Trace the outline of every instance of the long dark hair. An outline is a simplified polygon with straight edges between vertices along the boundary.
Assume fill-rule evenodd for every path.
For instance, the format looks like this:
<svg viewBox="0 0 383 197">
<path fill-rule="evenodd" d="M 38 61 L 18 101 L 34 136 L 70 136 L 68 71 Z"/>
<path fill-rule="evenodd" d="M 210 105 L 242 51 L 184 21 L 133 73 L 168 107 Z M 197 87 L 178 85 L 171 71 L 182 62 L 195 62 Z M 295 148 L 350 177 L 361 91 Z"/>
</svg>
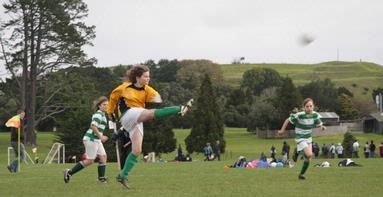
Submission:
<svg viewBox="0 0 383 197">
<path fill-rule="evenodd" d="M 128 81 L 132 82 L 130 83 L 135 83 L 137 82 L 136 77 L 141 77 L 143 73 L 148 72 L 149 70 L 149 68 L 145 65 L 136 65 L 134 66 L 127 71 L 127 75 Z"/>
</svg>

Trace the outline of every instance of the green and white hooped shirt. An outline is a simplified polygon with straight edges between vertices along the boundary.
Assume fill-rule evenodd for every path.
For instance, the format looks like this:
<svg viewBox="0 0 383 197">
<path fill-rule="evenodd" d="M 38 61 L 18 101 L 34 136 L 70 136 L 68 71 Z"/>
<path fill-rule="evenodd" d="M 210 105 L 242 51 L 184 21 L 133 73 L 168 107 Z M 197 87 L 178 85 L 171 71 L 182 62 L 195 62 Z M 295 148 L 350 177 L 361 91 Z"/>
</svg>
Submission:
<svg viewBox="0 0 383 197">
<path fill-rule="evenodd" d="M 98 130 L 99 132 L 103 134 L 107 125 L 107 121 L 105 113 L 99 110 L 92 115 L 91 127 L 92 125 L 95 126 Z M 95 133 L 89 128 L 85 134 L 83 138 L 83 140 L 97 141 L 101 141 Z"/>
<path fill-rule="evenodd" d="M 295 137 L 297 141 L 299 141 L 305 139 L 311 139 L 312 137 L 312 129 L 322 125 L 321 117 L 317 112 L 313 111 L 312 113 L 308 114 L 304 111 L 303 112 L 299 112 L 295 114 L 292 114 L 289 119 L 292 124 L 295 125 L 295 131 L 296 135 Z"/>
</svg>

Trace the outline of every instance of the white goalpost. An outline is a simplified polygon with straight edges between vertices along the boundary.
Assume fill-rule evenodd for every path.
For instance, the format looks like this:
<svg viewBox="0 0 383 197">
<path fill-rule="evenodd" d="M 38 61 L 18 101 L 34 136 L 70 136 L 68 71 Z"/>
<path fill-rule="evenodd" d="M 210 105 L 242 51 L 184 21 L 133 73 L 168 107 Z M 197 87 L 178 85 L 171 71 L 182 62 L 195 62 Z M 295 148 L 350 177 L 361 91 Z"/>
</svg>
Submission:
<svg viewBox="0 0 383 197">
<path fill-rule="evenodd" d="M 57 158 L 57 163 L 59 164 L 60 162 L 64 164 L 65 162 L 65 144 L 59 143 L 54 143 L 52 146 L 52 147 L 44 161 L 43 164 L 50 164 L 55 160 L 53 159 Z"/>
</svg>

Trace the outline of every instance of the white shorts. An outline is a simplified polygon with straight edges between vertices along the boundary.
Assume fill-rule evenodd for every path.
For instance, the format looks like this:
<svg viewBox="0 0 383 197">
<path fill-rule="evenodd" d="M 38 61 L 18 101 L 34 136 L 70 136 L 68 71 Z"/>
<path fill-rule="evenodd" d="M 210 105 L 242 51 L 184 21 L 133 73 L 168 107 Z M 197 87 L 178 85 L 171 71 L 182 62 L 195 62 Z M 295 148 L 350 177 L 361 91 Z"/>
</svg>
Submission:
<svg viewBox="0 0 383 197">
<path fill-rule="evenodd" d="M 129 132 L 129 136 L 131 139 L 134 133 L 134 132 L 138 130 L 142 135 L 143 137 L 143 123 L 141 122 L 139 123 L 137 122 L 139 117 L 144 110 L 147 110 L 143 108 L 130 108 L 122 117 L 120 121 L 123 128 L 128 132 Z"/>
<path fill-rule="evenodd" d="M 312 138 L 310 137 L 311 138 L 307 138 L 295 139 L 297 146 L 297 152 L 299 152 L 303 150 L 305 150 L 303 149 L 312 145 Z"/>
<path fill-rule="evenodd" d="M 105 150 L 101 141 L 97 140 L 98 141 L 83 140 L 84 146 L 85 146 L 85 150 L 86 158 L 89 159 L 94 160 L 97 156 L 98 155 L 106 155 L 106 154 Z"/>
</svg>

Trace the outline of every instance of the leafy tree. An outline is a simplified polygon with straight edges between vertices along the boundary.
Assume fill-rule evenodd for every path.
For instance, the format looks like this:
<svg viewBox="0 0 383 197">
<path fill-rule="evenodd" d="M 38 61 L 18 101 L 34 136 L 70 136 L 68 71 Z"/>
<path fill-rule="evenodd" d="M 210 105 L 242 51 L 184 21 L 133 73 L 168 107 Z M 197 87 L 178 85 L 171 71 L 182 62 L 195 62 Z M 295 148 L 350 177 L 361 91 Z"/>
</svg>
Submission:
<svg viewBox="0 0 383 197">
<path fill-rule="evenodd" d="M 3 5 L 5 12 L 11 18 L 0 25 L 4 28 L 1 32 L 6 34 L 10 31 L 9 38 L 0 39 L 3 53 L 2 54 L 5 61 L 7 70 L 11 73 L 14 79 L 16 79 L 19 90 L 20 106 L 26 109 L 26 117 L 28 121 L 27 132 L 27 142 L 35 144 L 36 140 L 34 129 L 36 125 L 36 113 L 40 110 L 37 108 L 37 85 L 43 76 L 65 65 L 88 65 L 94 63 L 95 59 L 88 59 L 82 48 L 84 45 L 91 44 L 90 41 L 95 37 L 94 30 L 95 26 L 86 26 L 83 21 L 87 15 L 87 7 L 85 3 L 80 0 L 73 1 L 69 0 L 23 0 L 17 1 L 11 0 Z M 18 77 L 18 69 L 22 69 L 22 76 Z M 49 99 L 51 95 L 47 93 L 45 99 Z M 54 91 L 49 93 L 55 94 Z"/>
<path fill-rule="evenodd" d="M 338 97 L 338 102 L 340 106 L 339 107 L 339 111 L 337 111 L 338 115 L 344 120 L 353 120 L 357 118 L 358 117 L 358 113 L 354 108 L 351 100 L 350 97 L 344 94 L 343 94 Z"/>
<path fill-rule="evenodd" d="M 150 68 L 151 72 L 151 76 L 155 81 L 160 82 L 175 82 L 178 70 L 181 68 L 181 63 L 176 60 L 169 60 L 163 59 L 158 62 L 158 63 L 151 66 Z"/>
<path fill-rule="evenodd" d="M 356 139 L 350 132 L 346 132 L 344 135 L 344 139 L 343 140 L 342 145 L 344 149 L 344 157 L 349 158 L 353 157 L 352 156 L 353 144 L 354 143 Z"/>
<path fill-rule="evenodd" d="M 214 84 L 218 84 L 222 82 L 223 78 L 222 70 L 221 69 L 220 65 L 216 64 L 209 60 L 184 60 L 180 62 L 181 68 L 178 70 L 177 75 L 177 82 L 181 84 L 183 88 L 190 89 L 196 89 L 200 86 L 205 74 L 208 74 Z"/>
<path fill-rule="evenodd" d="M 257 130 L 266 130 L 275 129 L 279 128 L 281 123 L 276 115 L 277 114 L 277 110 L 273 105 L 270 99 L 266 97 L 263 95 L 257 97 L 255 101 L 251 106 L 249 114 L 247 118 L 248 119 L 248 123 L 247 130 L 250 132 L 254 132 L 255 134 Z"/>
<path fill-rule="evenodd" d="M 231 127 L 247 127 L 248 120 L 247 122 L 248 117 L 247 117 L 250 110 L 250 106 L 246 103 L 244 104 L 243 104 L 236 106 L 228 105 L 230 106 L 226 107 L 224 114 L 224 122 L 226 126 Z"/>
<path fill-rule="evenodd" d="M 236 106 L 242 104 L 246 102 L 246 100 L 244 92 L 240 89 L 235 89 L 231 91 L 230 92 L 227 98 L 227 103 L 226 101 L 227 106 L 231 106 L 229 105 Z"/>
<path fill-rule="evenodd" d="M 338 94 L 338 90 L 335 86 L 335 84 L 328 78 L 324 80 L 318 80 L 310 82 L 310 83 L 303 86 L 299 87 L 299 89 L 303 98 L 312 98 L 314 101 L 317 108 L 321 111 L 338 111 L 338 105 L 337 100 Z"/>
<path fill-rule="evenodd" d="M 193 109 L 193 126 L 189 135 L 185 140 L 186 148 L 189 153 L 198 152 L 203 152 L 204 145 L 208 142 L 214 144 L 216 140 L 220 140 L 222 147 L 222 153 L 225 149 L 224 132 L 222 114 L 220 109 L 217 103 L 217 98 L 213 89 L 211 81 L 209 75 L 206 74 L 204 79 L 201 85 L 198 98 L 194 104 Z"/>
<path fill-rule="evenodd" d="M 244 71 L 243 78 L 241 84 L 241 88 L 247 98 L 251 99 L 254 96 L 259 96 L 264 89 L 272 87 L 277 87 L 281 86 L 282 82 L 282 79 L 278 72 L 272 69 L 266 68 L 254 68 L 245 72 Z"/>
</svg>

